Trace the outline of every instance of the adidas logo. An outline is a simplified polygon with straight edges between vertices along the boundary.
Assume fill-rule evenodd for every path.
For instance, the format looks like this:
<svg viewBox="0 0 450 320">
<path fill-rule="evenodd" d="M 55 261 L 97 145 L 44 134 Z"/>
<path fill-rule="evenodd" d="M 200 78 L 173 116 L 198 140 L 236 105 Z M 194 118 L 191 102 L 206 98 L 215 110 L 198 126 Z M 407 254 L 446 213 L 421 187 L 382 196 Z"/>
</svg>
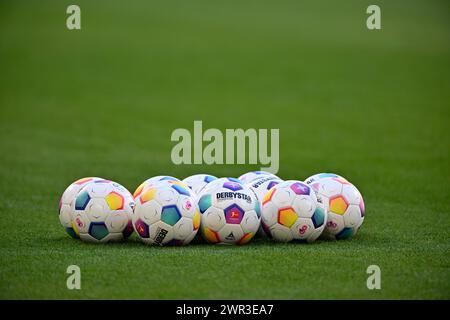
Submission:
<svg viewBox="0 0 450 320">
<path fill-rule="evenodd" d="M 224 239 L 228 240 L 232 241 L 230 240 L 235 240 L 235 236 L 234 236 L 233 232 L 229 232 L 231 233 Z"/>
</svg>

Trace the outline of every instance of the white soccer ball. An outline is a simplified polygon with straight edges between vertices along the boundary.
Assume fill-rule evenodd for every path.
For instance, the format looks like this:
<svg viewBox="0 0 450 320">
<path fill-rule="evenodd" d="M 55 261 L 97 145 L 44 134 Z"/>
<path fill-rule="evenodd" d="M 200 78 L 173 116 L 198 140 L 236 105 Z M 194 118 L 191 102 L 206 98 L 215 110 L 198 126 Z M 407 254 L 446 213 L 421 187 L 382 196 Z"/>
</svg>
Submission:
<svg viewBox="0 0 450 320">
<path fill-rule="evenodd" d="M 363 197 L 357 188 L 345 179 L 338 177 L 331 177 L 329 178 L 321 179 L 310 184 L 310 185 L 316 193 L 318 198 L 322 201 L 327 211 L 327 221 L 323 236 L 326 238 L 341 239 L 345 239 L 355 235 L 363 223 L 365 214 L 365 207 Z"/>
<path fill-rule="evenodd" d="M 104 179 L 96 177 L 88 177 L 82 178 L 74 182 L 66 188 L 61 197 L 59 203 L 59 219 L 61 224 L 69 235 L 74 238 L 80 238 L 75 231 L 73 226 L 72 213 L 73 209 L 72 205 L 74 199 L 82 188 L 88 184 L 95 181 L 104 180 Z"/>
<path fill-rule="evenodd" d="M 132 218 L 134 228 L 141 240 L 146 244 L 169 245 L 179 246 L 188 244 L 195 236 L 199 229 L 201 220 L 195 196 L 191 190 L 182 181 L 167 180 L 154 184 L 149 184 L 143 187 L 141 191 L 135 198 L 136 204 Z"/>
<path fill-rule="evenodd" d="M 260 208 L 262 208 L 262 200 L 265 194 L 273 187 L 277 185 L 282 182 L 284 181 L 281 179 L 267 175 L 252 182 L 247 184 L 247 185 L 254 193 L 260 205 Z M 265 237 L 267 235 L 262 226 L 263 225 L 261 225 L 258 231 L 258 235 Z"/>
<path fill-rule="evenodd" d="M 234 179 L 227 178 L 218 183 L 215 181 L 211 183 L 215 186 L 210 186 L 200 194 L 198 203 L 202 218 L 201 228 L 202 234 L 207 241 L 214 244 L 235 244 L 242 245 L 249 242 L 257 232 L 260 224 L 260 210 L 259 203 L 251 190 L 247 187 Z"/>
<path fill-rule="evenodd" d="M 72 202 L 72 215 L 74 230 L 80 237 L 82 241 L 95 242 L 102 242 L 117 241 L 125 239 L 129 237 L 133 230 L 131 222 L 131 217 L 134 205 L 134 201 L 129 191 L 121 185 L 115 182 L 107 180 L 98 180 L 84 186 L 78 193 Z"/>
<path fill-rule="evenodd" d="M 293 180 L 289 180 L 281 183 L 271 188 L 265 195 L 262 200 L 262 224 L 266 233 L 275 240 L 281 242 L 313 242 L 319 237 L 325 228 L 327 216 L 324 208 L 318 201 L 315 193 L 309 186 L 302 182 Z"/>
<path fill-rule="evenodd" d="M 200 193 L 206 185 L 207 185 L 211 182 L 217 180 L 218 178 L 214 176 L 206 174 L 197 174 L 188 177 L 182 180 L 196 195 L 200 194 Z"/>
<path fill-rule="evenodd" d="M 263 177 L 269 176 L 275 178 L 280 179 L 279 177 L 271 173 L 264 171 L 250 171 L 252 172 L 248 172 L 240 176 L 238 179 L 242 181 L 242 183 L 246 184 L 250 183 L 255 180 L 259 179 Z"/>
</svg>

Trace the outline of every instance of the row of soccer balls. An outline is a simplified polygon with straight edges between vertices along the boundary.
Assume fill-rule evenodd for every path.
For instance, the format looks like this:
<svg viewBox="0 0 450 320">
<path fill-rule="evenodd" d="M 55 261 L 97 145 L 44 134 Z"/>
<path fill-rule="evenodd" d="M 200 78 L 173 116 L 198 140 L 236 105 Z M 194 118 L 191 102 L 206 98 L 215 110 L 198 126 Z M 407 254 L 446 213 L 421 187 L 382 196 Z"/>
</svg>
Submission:
<svg viewBox="0 0 450 320">
<path fill-rule="evenodd" d="M 325 238 L 342 239 L 349 238 L 357 232 L 363 222 L 365 211 L 363 199 L 357 188 L 341 176 L 329 173 L 322 173 L 311 176 L 303 182 L 295 180 L 284 181 L 269 172 L 255 171 L 244 174 L 238 178 L 218 178 L 205 174 L 197 174 L 182 180 L 168 176 L 157 176 L 146 180 L 137 188 L 133 195 L 123 186 L 110 180 L 94 177 L 80 179 L 71 184 L 64 192 L 60 200 L 59 209 L 59 220 L 71 237 L 91 242 L 119 241 L 128 238 L 134 230 L 144 243 L 164 245 L 184 245 L 193 240 L 199 229 L 207 241 L 211 243 L 244 244 L 250 241 L 256 233 L 281 242 L 313 242 L 320 236 Z"/>
</svg>

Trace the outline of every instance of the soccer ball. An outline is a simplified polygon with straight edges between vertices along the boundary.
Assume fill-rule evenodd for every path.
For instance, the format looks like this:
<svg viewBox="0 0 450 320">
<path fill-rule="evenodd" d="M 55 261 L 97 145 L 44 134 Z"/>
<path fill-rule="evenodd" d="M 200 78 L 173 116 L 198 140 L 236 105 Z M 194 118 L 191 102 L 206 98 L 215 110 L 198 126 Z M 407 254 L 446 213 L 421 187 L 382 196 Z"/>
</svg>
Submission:
<svg viewBox="0 0 450 320">
<path fill-rule="evenodd" d="M 72 205 L 74 199 L 82 188 L 88 184 L 95 181 L 104 180 L 104 179 L 96 177 L 85 177 L 87 178 L 82 178 L 74 182 L 66 188 L 61 197 L 59 203 L 59 219 L 61 224 L 69 235 L 74 238 L 79 238 L 72 225 L 72 212 L 73 208 Z"/>
<path fill-rule="evenodd" d="M 307 185 L 302 182 L 293 180 L 289 180 L 281 183 L 271 188 L 265 195 L 262 201 L 262 224 L 266 233 L 276 241 L 285 242 L 313 242 L 319 237 L 325 228 L 327 217 L 324 207 L 318 201 L 315 192 Z"/>
<path fill-rule="evenodd" d="M 72 203 L 72 215 L 74 230 L 80 237 L 82 241 L 95 242 L 102 242 L 117 241 L 125 239 L 129 237 L 133 230 L 131 222 L 131 216 L 134 206 L 134 202 L 131 194 L 125 187 L 115 182 L 107 180 L 98 180 L 84 186 L 78 193 Z"/>
<path fill-rule="evenodd" d="M 279 179 L 279 177 L 271 173 L 264 171 L 252 171 L 241 175 L 238 179 L 240 180 L 245 184 L 251 183 L 252 181 L 268 176 Z"/>
<path fill-rule="evenodd" d="M 327 238 L 340 239 L 345 239 L 354 235 L 361 226 L 364 220 L 365 212 L 364 202 L 361 194 L 356 187 L 345 179 L 338 177 L 332 177 L 321 179 L 315 182 L 310 185 L 317 194 L 317 196 L 324 204 L 327 211 L 327 222 L 323 236 Z"/>
<path fill-rule="evenodd" d="M 133 194 L 134 199 L 135 198 L 138 197 L 144 188 L 145 187 L 149 185 L 155 185 L 161 182 L 177 181 L 181 181 L 179 179 L 171 176 L 167 176 L 162 175 L 158 176 L 155 176 L 146 180 L 138 186 Z"/>
<path fill-rule="evenodd" d="M 338 175 L 333 173 L 321 173 L 308 177 L 310 178 L 305 179 L 305 183 L 309 185 L 310 184 L 318 181 L 318 180 L 331 177 L 336 178 L 340 178 L 346 180 L 346 179 L 341 176 Z"/>
<path fill-rule="evenodd" d="M 132 218 L 134 228 L 142 241 L 147 244 L 170 245 L 178 246 L 188 244 L 195 236 L 199 229 L 201 220 L 195 196 L 191 190 L 185 184 L 180 181 L 167 180 L 154 184 L 147 184 L 135 198 L 136 204 Z"/>
<path fill-rule="evenodd" d="M 181 181 L 183 182 L 197 195 L 201 192 L 204 187 L 211 182 L 218 179 L 217 177 L 211 175 L 203 174 L 197 174 L 188 177 Z"/>
<path fill-rule="evenodd" d="M 278 178 L 274 177 L 268 175 L 258 179 L 246 185 L 254 192 L 255 196 L 259 203 L 261 208 L 262 208 L 262 200 L 264 196 L 270 189 L 283 181 Z M 262 226 L 263 225 L 261 225 L 258 231 L 258 235 L 263 236 L 267 236 Z"/>
<path fill-rule="evenodd" d="M 241 245 L 249 242 L 258 230 L 260 223 L 260 208 L 259 203 L 251 190 L 243 184 L 238 182 L 234 179 L 224 178 L 220 183 L 216 183 L 219 179 L 213 182 L 214 186 L 209 187 L 201 193 L 198 201 L 202 221 L 201 226 L 202 234 L 207 241 L 214 244 L 236 244 Z"/>
</svg>

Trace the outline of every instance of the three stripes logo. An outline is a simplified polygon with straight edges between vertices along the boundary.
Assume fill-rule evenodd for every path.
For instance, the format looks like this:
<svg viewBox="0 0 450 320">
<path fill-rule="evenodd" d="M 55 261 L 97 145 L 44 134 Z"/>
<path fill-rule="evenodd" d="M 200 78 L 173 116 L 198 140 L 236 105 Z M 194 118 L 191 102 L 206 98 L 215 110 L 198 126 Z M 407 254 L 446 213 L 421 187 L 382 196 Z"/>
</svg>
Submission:
<svg viewBox="0 0 450 320">
<path fill-rule="evenodd" d="M 235 236 L 234 236 L 233 232 L 229 232 L 231 233 L 226 237 L 225 238 L 226 240 L 233 241 L 235 240 Z"/>
</svg>

